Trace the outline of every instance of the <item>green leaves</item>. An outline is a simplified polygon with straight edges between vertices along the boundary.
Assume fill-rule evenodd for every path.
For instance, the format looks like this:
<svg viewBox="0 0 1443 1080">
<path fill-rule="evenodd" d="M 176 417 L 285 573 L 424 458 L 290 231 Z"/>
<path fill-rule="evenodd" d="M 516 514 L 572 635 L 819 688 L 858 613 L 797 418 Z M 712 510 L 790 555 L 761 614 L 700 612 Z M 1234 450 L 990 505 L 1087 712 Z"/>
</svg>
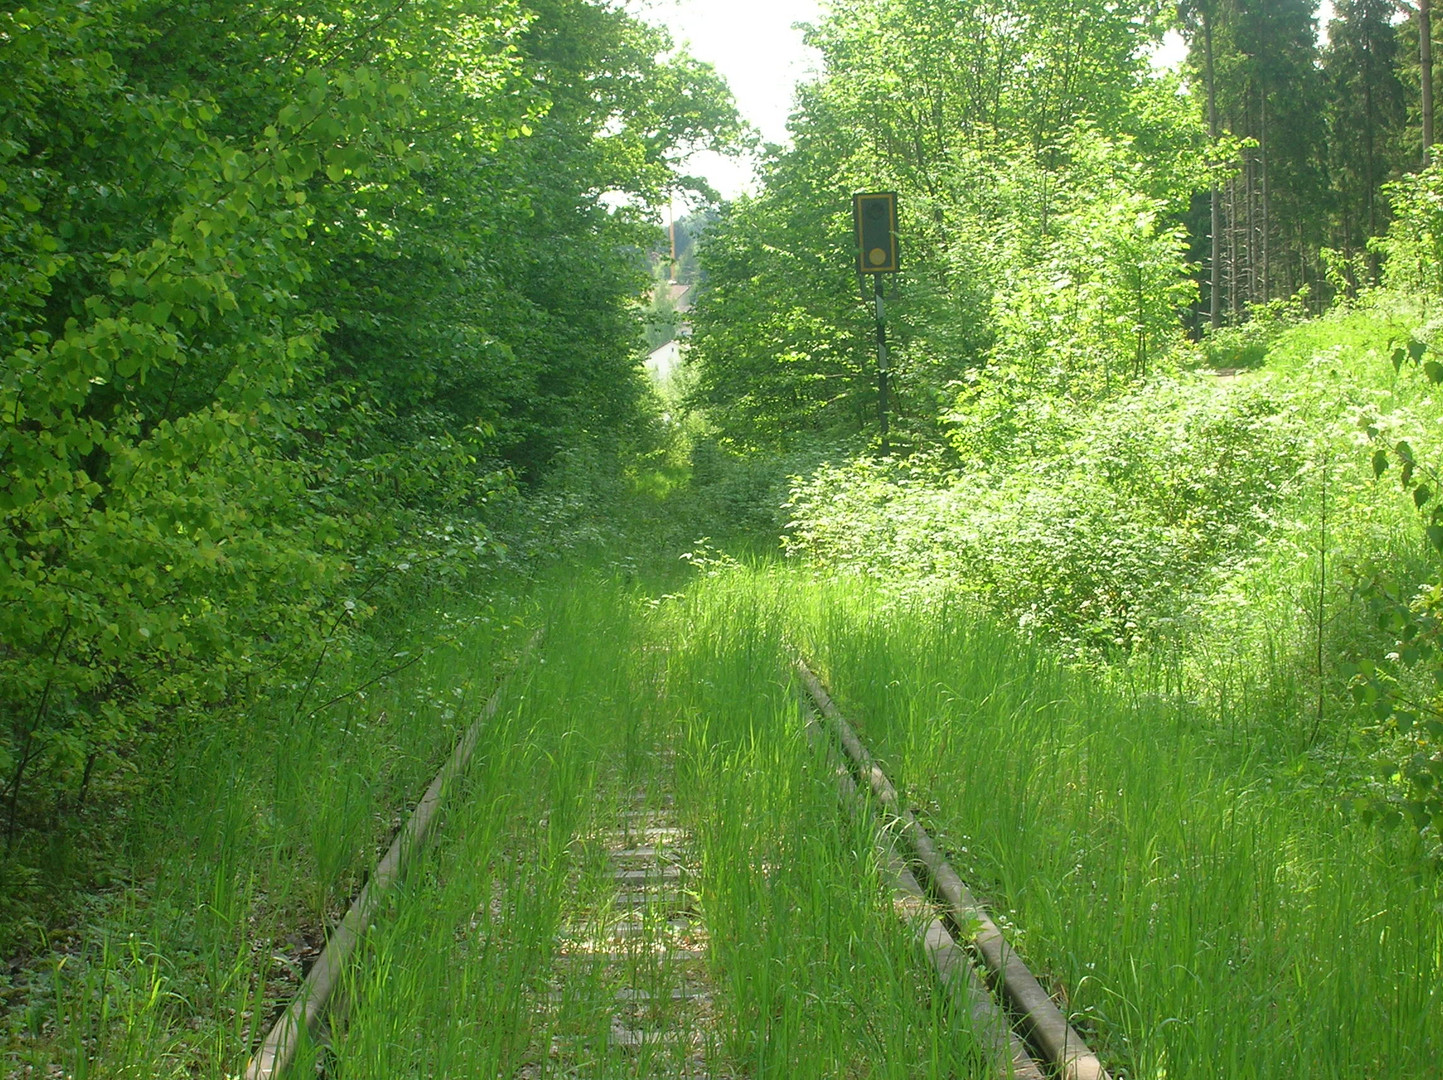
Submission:
<svg viewBox="0 0 1443 1080">
<path fill-rule="evenodd" d="M 1400 483 L 1407 490 L 1412 484 L 1412 479 L 1416 468 L 1416 464 L 1411 446 L 1406 440 L 1401 440 L 1394 446 L 1394 454 L 1400 464 Z"/>
<path fill-rule="evenodd" d="M 1443 825 L 1443 710 L 1443 585 L 1436 578 L 1423 584 L 1411 597 L 1396 595 L 1375 580 L 1366 591 L 1378 609 L 1378 627 L 1394 639 L 1393 646 L 1381 661 L 1361 665 L 1351 687 L 1356 700 L 1370 706 L 1384 750 L 1381 755 L 1382 793 L 1379 799 L 1380 820 L 1396 825 L 1408 821 L 1415 829 L 1426 830 Z M 1417 511 L 1426 516 L 1423 533 L 1434 554 L 1443 556 L 1443 504 L 1438 500 L 1439 480 L 1434 464 L 1420 459 L 1410 440 L 1398 439 L 1390 447 L 1378 446 L 1372 455 L 1375 479 L 1395 461 L 1400 465 L 1400 481 Z M 1400 373 L 1405 362 L 1419 369 L 1429 383 L 1439 383 L 1443 370 L 1435 360 L 1424 360 L 1430 349 L 1415 337 L 1406 346 L 1393 349 L 1392 362 Z M 1377 444 L 1384 438 L 1377 425 L 1368 425 L 1368 436 Z M 1433 678 L 1422 682 L 1412 673 L 1420 667 Z"/>
<path fill-rule="evenodd" d="M 772 447 L 809 433 L 871 435 L 876 429 L 875 332 L 858 288 L 848 209 L 855 191 L 898 190 L 909 266 L 888 306 L 896 414 L 919 442 L 944 440 L 944 414 L 962 410 L 960 387 L 991 363 L 1023 374 L 1035 393 L 1093 398 L 1155 370 L 1183 339 L 1179 314 L 1194 297 L 1183 230 L 1174 226 L 1197 182 L 1195 127 L 1174 90 L 1153 83 L 1140 60 L 1149 17 L 1133 4 L 1075 6 L 846 0 L 809 32 L 825 63 L 824 77 L 802 91 L 792 122 L 793 146 L 766 164 L 763 193 L 732 208 L 702 249 L 707 281 L 693 324 L 691 355 L 700 380 L 698 392 L 726 437 L 744 446 Z M 1088 76 L 1063 87 L 1059 74 L 1083 63 Z M 1139 130 L 1150 131 L 1148 150 L 1136 149 Z"/>
<path fill-rule="evenodd" d="M 1426 344 L 1412 337 L 1405 346 L 1397 346 L 1392 350 L 1391 359 L 1394 369 L 1400 372 L 1404 363 L 1408 362 L 1417 366 L 1427 350 Z M 1443 367 L 1433 361 L 1429 361 L 1429 367 L 1438 369 L 1439 378 L 1443 378 Z M 1433 381 L 1439 381 L 1438 377 L 1434 378 L 1430 369 L 1429 378 Z"/>
<path fill-rule="evenodd" d="M 1195 379 L 1154 380 L 1089 411 L 1064 411 L 997 373 L 978 381 L 968 412 L 994 441 L 973 433 L 966 449 L 987 449 L 948 470 L 939 459 L 889 463 L 863 458 L 843 466 L 825 467 L 793 484 L 788 549 L 827 563 L 896 578 L 949 579 L 1007 619 L 1078 654 L 1125 652 L 1169 633 L 1186 596 L 1218 566 L 1252 549 L 1282 500 L 1291 494 L 1303 432 L 1297 418 L 1278 417 L 1280 402 L 1261 386 L 1239 387 L 1223 394 Z"/>
<path fill-rule="evenodd" d="M 1393 215 L 1385 235 L 1370 241 L 1369 249 L 1384 256 L 1384 282 L 1391 287 L 1430 296 L 1443 292 L 1443 202 L 1438 197 L 1443 188 L 1443 167 L 1436 161 L 1420 172 L 1406 174 L 1384 186 Z M 1408 351 L 1416 363 L 1421 352 L 1415 353 L 1411 342 Z M 1394 353 L 1395 368 L 1402 365 Z"/>
<path fill-rule="evenodd" d="M 482 507 L 511 484 L 498 450 L 539 473 L 564 446 L 642 427 L 634 302 L 643 278 L 633 253 L 650 245 L 655 227 L 599 205 L 598 191 L 662 192 L 682 149 L 727 135 L 736 120 L 714 77 L 688 60 L 661 60 L 664 39 L 613 5 L 570 0 L 475 5 L 468 0 L 365 0 L 345 6 L 219 0 L 204 7 L 112 0 L 38 0 L 25 15 L 0 12 L 0 80 L 7 92 L 0 118 L 0 542 L 0 695 L 25 722 L 0 729 L 0 761 L 18 762 L 37 745 L 70 748 L 0 777 L 0 797 L 71 784 L 75 756 L 120 765 L 138 731 L 159 729 L 174 711 L 265 692 L 310 666 L 374 604 L 358 601 L 342 625 L 332 613 L 344 597 L 379 599 L 396 563 L 455 585 L 489 547 Z"/>
</svg>

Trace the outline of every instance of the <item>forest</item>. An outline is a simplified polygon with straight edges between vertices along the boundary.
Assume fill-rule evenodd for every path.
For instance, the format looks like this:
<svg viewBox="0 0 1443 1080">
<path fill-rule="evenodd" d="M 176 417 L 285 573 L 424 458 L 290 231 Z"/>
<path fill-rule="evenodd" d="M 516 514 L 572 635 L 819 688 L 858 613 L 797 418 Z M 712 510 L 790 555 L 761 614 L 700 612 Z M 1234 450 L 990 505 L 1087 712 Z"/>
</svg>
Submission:
<svg viewBox="0 0 1443 1080">
<path fill-rule="evenodd" d="M 240 1077 L 458 738 L 477 747 L 434 840 L 366 935 L 338 1006 L 294 1070 L 340 1077 L 701 1075 L 979 1077 L 989 1074 L 965 1018 L 946 1006 L 879 882 L 880 817 L 841 814 L 796 695 L 792 658 L 808 656 L 974 891 L 985 897 L 1054 1000 L 1117 1077 L 1436 1077 L 1443 1038 L 1443 172 L 1434 146 L 1431 0 L 844 0 L 803 28 L 819 72 L 797 86 L 785 146 L 760 141 L 717 71 L 680 48 L 633 0 L 24 0 L 0 9 L 0 1071 L 18 1077 Z M 609 968 L 575 974 L 577 927 L 610 904 L 598 836 L 643 804 L 690 837 L 687 902 L 706 1000 L 678 1058 L 616 1038 Z M 859 272 L 852 197 L 895 191 L 901 271 L 877 276 L 886 299 L 890 431 L 881 431 L 873 279 Z M 755 192 L 724 201 L 692 165 L 703 149 L 759 161 Z M 675 337 L 681 365 L 656 378 L 646 354 Z M 1153 60 L 1179 34 L 1187 55 L 1175 71 Z M 681 197 L 694 211 L 667 234 L 666 208 Z"/>
</svg>

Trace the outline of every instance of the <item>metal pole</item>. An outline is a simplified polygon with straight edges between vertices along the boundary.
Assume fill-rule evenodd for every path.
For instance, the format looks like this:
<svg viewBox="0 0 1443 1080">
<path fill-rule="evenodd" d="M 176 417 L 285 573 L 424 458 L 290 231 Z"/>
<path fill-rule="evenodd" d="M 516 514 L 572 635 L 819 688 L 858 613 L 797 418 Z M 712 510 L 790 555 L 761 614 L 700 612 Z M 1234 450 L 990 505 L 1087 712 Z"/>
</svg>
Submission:
<svg viewBox="0 0 1443 1080">
<path fill-rule="evenodd" d="M 890 453 L 888 434 L 888 357 L 886 340 L 882 275 L 873 273 L 875 295 L 878 356 L 878 406 L 881 440 L 881 451 L 884 456 Z"/>
</svg>

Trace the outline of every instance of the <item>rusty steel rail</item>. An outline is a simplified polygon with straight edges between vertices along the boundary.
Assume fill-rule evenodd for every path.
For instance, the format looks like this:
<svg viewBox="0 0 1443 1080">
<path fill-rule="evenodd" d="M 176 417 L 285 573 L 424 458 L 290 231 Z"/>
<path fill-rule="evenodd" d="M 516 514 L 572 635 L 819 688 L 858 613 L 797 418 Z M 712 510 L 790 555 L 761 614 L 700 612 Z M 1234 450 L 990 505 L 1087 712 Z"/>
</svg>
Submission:
<svg viewBox="0 0 1443 1080">
<path fill-rule="evenodd" d="M 273 1025 L 248 1063 L 243 1080 L 275 1080 L 291 1067 L 304 1036 L 314 1032 L 337 990 L 341 977 L 385 894 L 403 877 L 413 857 L 425 847 L 448 788 L 467 769 L 485 725 L 495 716 L 514 667 L 496 688 L 435 777 L 345 915 L 328 938 L 323 951 L 309 971 L 290 1006 Z M 537 631 L 527 642 L 516 662 L 517 667 L 539 643 L 542 631 Z"/>
<path fill-rule="evenodd" d="M 1017 1016 L 1024 1036 L 1063 1080 L 1110 1080 L 1109 1074 L 1004 937 L 999 927 L 941 854 L 932 839 L 911 811 L 902 805 L 898 793 L 834 703 L 822 683 L 799 655 L 794 662 L 803 686 L 859 776 L 900 827 L 898 831 L 929 878 L 930 885 L 949 912 L 955 928 L 977 927 L 969 941 L 994 984 Z"/>
<path fill-rule="evenodd" d="M 893 905 L 911 923 L 919 946 L 930 962 L 939 983 L 957 1007 L 969 1016 L 973 1035 L 995 1063 L 1000 1080 L 1048 1080 L 1026 1045 L 1013 1029 L 1008 1016 L 990 992 L 965 948 L 959 944 L 903 859 L 890 833 L 881 829 L 873 840 L 885 883 L 891 892 Z M 835 744 L 824 731 L 822 722 L 813 709 L 806 707 L 808 740 L 824 754 L 845 809 L 853 817 L 868 811 L 867 800 L 845 764 L 838 759 Z"/>
</svg>

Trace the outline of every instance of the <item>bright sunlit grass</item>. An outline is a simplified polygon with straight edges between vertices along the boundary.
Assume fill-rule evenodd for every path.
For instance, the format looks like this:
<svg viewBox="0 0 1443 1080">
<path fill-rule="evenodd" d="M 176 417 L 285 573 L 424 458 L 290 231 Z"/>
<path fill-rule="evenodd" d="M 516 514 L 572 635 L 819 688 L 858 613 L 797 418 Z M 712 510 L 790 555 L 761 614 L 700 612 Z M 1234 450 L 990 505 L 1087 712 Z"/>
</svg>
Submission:
<svg viewBox="0 0 1443 1080">
<path fill-rule="evenodd" d="M 1434 1077 L 1443 1052 L 1443 886 L 1414 843 L 1346 818 L 1312 758 L 1266 733 L 1297 724 L 1267 709 L 1299 695 L 1233 693 L 1226 716 L 1172 679 L 1116 671 L 1108 680 L 1066 668 L 943 592 L 907 601 L 859 578 L 814 579 L 782 567 L 715 566 L 678 593 L 652 599 L 639 586 L 575 573 L 542 604 L 547 636 L 510 685 L 445 813 L 438 840 L 391 900 L 350 976 L 326 1047 L 307 1048 L 302 1071 L 324 1055 L 331 1077 L 645 1075 L 676 1066 L 672 1050 L 623 1048 L 609 1040 L 615 979 L 562 944 L 581 911 L 605 911 L 610 880 L 597 838 L 629 808 L 663 806 L 687 832 L 698 871 L 686 884 L 707 937 L 703 963 L 714 1002 L 687 1036 L 713 1072 L 753 1077 L 965 1077 L 985 1075 L 964 1022 L 944 1001 L 878 879 L 872 818 L 842 814 L 829 774 L 807 739 L 786 657 L 791 643 L 807 651 L 908 800 L 1115 1074 L 1136 1077 Z M 185 856 L 157 859 L 158 877 L 109 923 L 116 931 L 57 965 L 53 1008 L 71 1076 L 220 1076 L 237 1072 L 274 1010 L 280 971 L 301 963 L 291 927 L 336 914 L 395 822 L 376 819 L 391 790 L 416 790 L 473 714 L 520 635 L 487 633 L 360 703 L 284 726 L 270 742 L 257 731 L 185 748 L 172 807 Z"/>
<path fill-rule="evenodd" d="M 62 1068 L 69 1077 L 235 1075 L 323 943 L 324 929 L 338 919 L 401 820 L 512 661 L 527 632 L 527 603 L 504 596 L 491 604 L 456 604 L 450 612 L 412 612 L 415 627 L 399 625 L 372 646 L 239 726 L 211 724 L 177 735 L 160 758 L 150 800 L 137 809 L 126 836 L 130 850 L 118 864 L 135 876 L 107 907 L 88 913 L 83 935 L 55 945 L 52 959 L 31 988 L 13 1060 L 39 1069 Z"/>
<path fill-rule="evenodd" d="M 588 1046 L 583 1076 L 652 1075 L 646 1054 L 608 1045 L 605 1035 L 614 989 L 594 970 L 590 981 L 557 948 L 566 915 L 598 888 L 586 885 L 584 837 L 617 822 L 627 792 L 642 790 L 670 800 L 695 841 L 700 869 L 692 900 L 712 944 L 707 963 L 716 999 L 709 1028 L 698 1033 L 711 1063 L 733 1074 L 762 1077 L 981 1076 L 964 1021 L 935 993 L 909 929 L 895 918 L 872 863 L 871 820 L 848 821 L 806 738 L 775 620 L 751 605 L 756 596 L 699 607 L 679 598 L 652 604 L 621 588 L 580 589 L 555 611 L 542 657 L 519 688 L 507 720 L 487 737 L 445 844 L 405 896 L 397 919 L 377 935 L 356 982 L 345 1030 L 334 1049 L 334 1072 L 349 1077 L 484 1075 L 520 1068 L 545 1076 Z M 564 984 L 564 1008 L 543 1007 Z"/>
<path fill-rule="evenodd" d="M 1108 686 L 1091 675 L 1067 671 L 958 604 L 897 605 L 856 581 L 792 585 L 805 599 L 797 632 L 817 651 L 835 690 L 908 798 L 943 839 L 959 870 L 1013 927 L 1016 943 L 1104 1055 L 1137 1077 L 1434 1076 L 1443 1053 L 1443 885 L 1414 842 L 1347 819 L 1325 785 L 1300 782 L 1305 759 L 1278 762 L 1255 754 L 1246 731 L 1292 722 L 1266 713 L 1264 697 L 1239 702 L 1225 726 L 1209 708 L 1143 683 Z"/>
</svg>

